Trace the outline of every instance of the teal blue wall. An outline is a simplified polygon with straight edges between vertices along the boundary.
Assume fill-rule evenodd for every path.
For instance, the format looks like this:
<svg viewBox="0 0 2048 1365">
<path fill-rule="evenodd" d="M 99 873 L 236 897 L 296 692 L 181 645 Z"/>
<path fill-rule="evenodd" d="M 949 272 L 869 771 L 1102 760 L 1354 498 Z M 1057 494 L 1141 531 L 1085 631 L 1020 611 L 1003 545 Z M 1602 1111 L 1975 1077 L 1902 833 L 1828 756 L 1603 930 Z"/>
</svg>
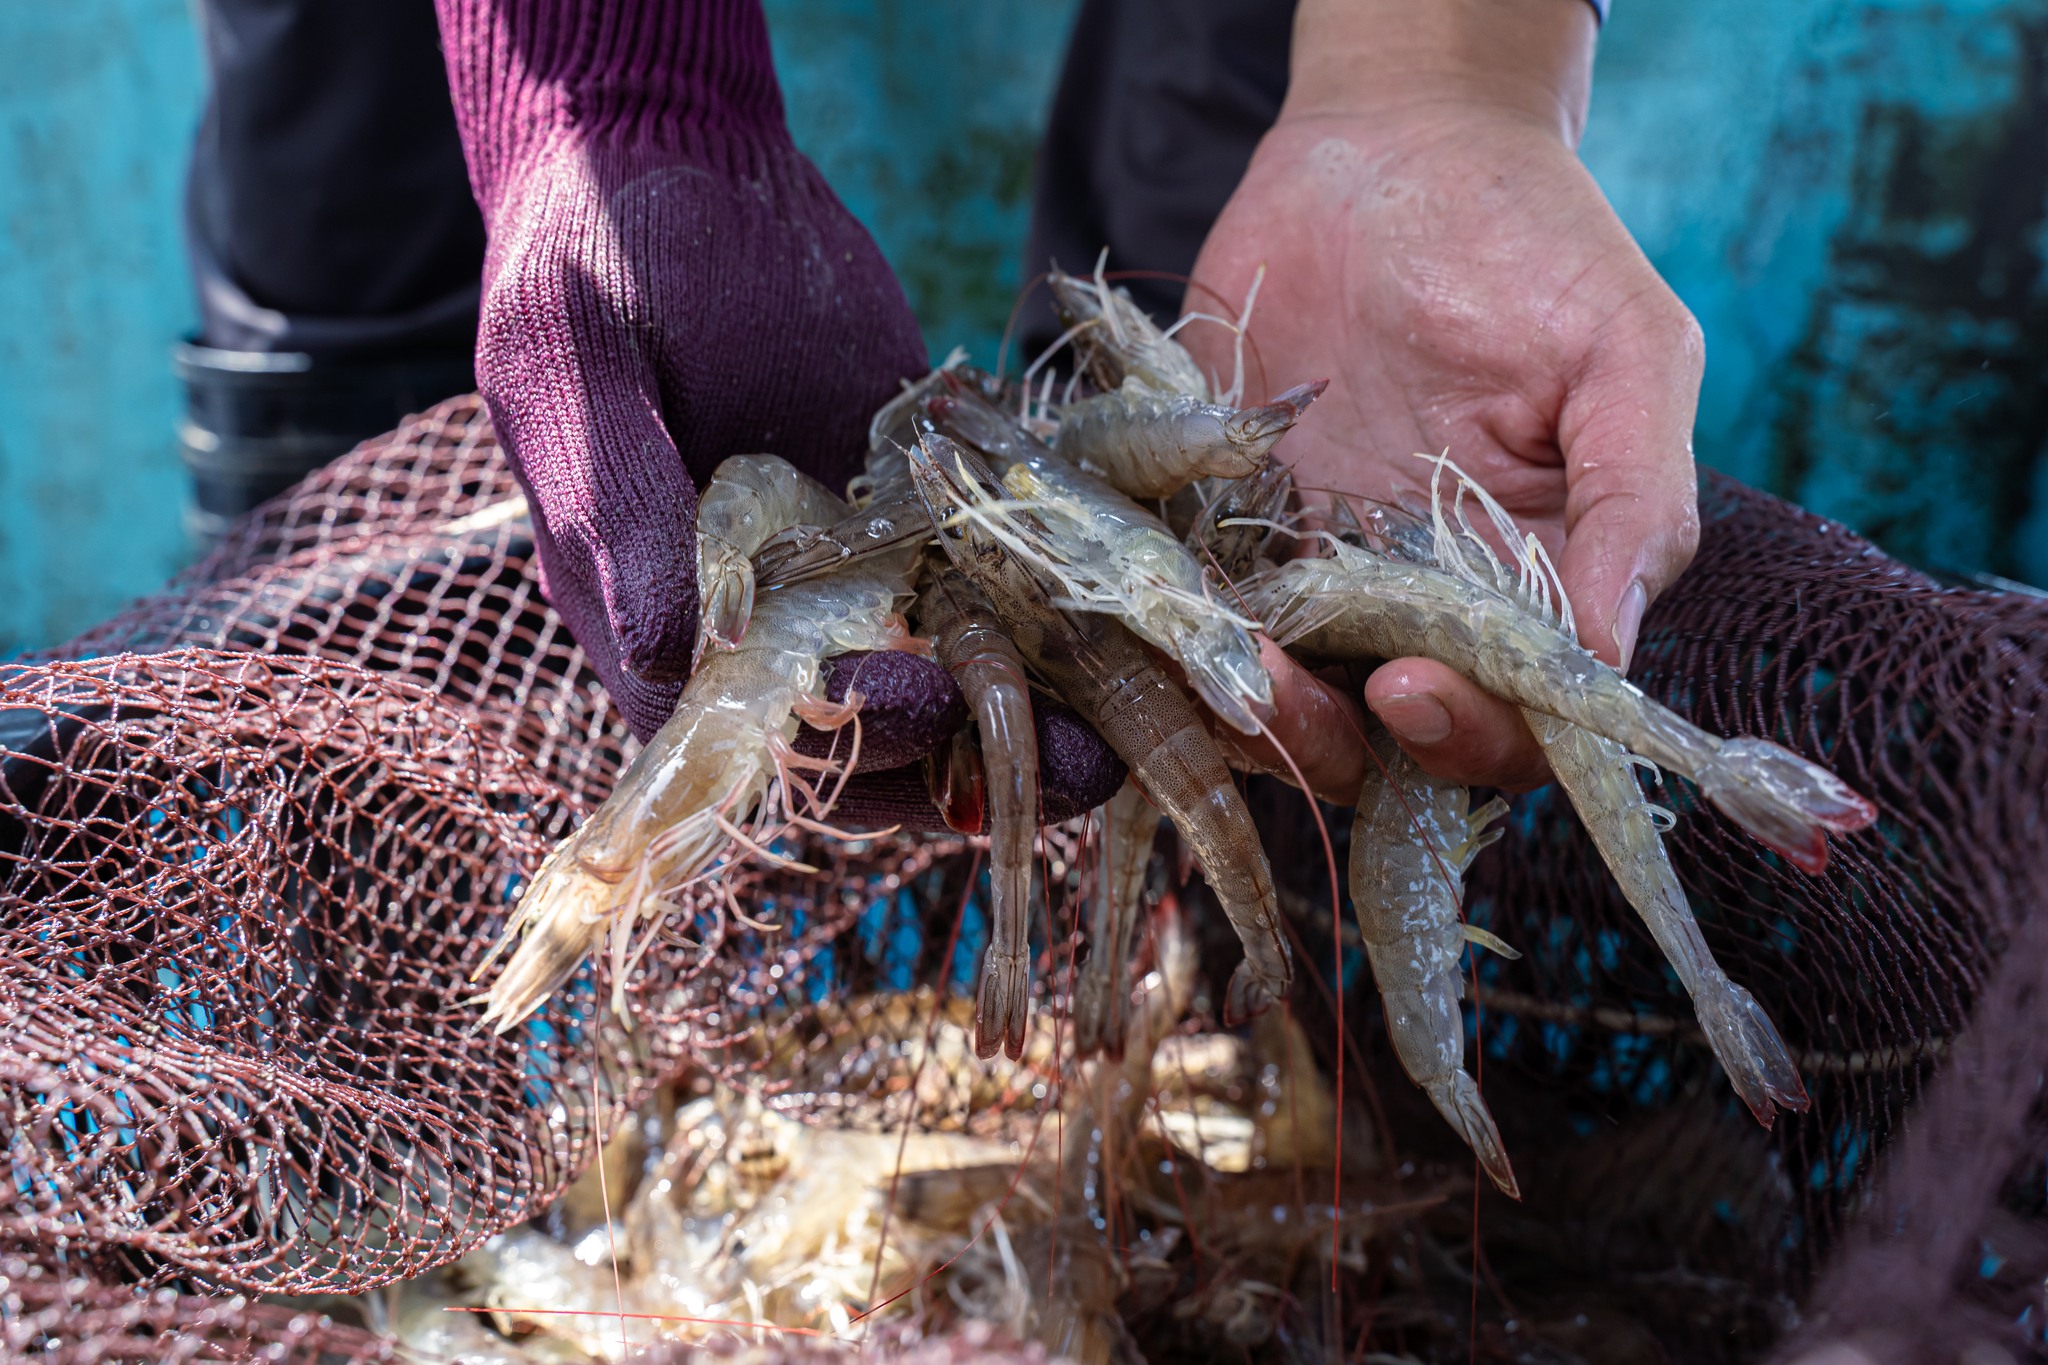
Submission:
<svg viewBox="0 0 2048 1365">
<path fill-rule="evenodd" d="M 1856 527 L 1915 563 L 1962 572 L 1985 569 L 2048 586 L 2048 101 L 2048 4 L 2040 0 L 1618 0 L 1602 46 L 1585 156 L 1646 250 L 1704 325 L 1708 360 L 1696 443 L 1701 459 Z"/>
<path fill-rule="evenodd" d="M 2048 49 L 2048 0 L 1620 0 L 1603 42 L 1586 156 L 1628 222 L 1705 326 L 1710 355 L 1698 437 L 1700 457 L 1865 529 L 1910 558 L 1956 570 L 1990 569 L 2048 583 L 2048 287 L 2042 273 L 2048 116 L 2039 54 Z M 191 317 L 175 225 L 184 151 L 200 96 L 196 49 L 184 0 L 73 0 L 0 6 L 0 654 L 58 640 L 161 581 L 182 556 L 173 432 L 178 407 L 164 352 Z M 960 341 L 989 360 L 1016 287 L 1031 156 L 1074 0 L 767 0 L 795 132 L 901 271 L 936 352 Z"/>
<path fill-rule="evenodd" d="M 176 216 L 186 146 L 201 96 L 197 48 L 184 0 L 64 0 L 62 4 L 10 3 L 0 8 L 0 654 L 64 638 L 166 577 L 185 554 L 178 509 L 184 479 L 175 459 L 176 394 L 166 350 L 192 316 Z"/>
</svg>

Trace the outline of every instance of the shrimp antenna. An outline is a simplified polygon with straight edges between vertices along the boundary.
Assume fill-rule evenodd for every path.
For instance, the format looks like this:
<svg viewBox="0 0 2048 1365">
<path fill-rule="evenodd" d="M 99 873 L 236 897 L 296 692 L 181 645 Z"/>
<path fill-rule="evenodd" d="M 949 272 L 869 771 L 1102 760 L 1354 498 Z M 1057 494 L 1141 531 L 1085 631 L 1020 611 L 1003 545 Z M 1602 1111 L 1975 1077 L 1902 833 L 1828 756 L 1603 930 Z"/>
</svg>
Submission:
<svg viewBox="0 0 2048 1365">
<path fill-rule="evenodd" d="M 1109 249 L 1105 244 L 1098 256 L 1093 274 L 1093 279 L 1102 316 L 1108 321 L 1112 337 L 1118 345 L 1128 344 L 1112 305 L 1113 296 L 1105 277 L 1106 263 Z"/>
<path fill-rule="evenodd" d="M 1234 379 L 1230 390 L 1221 400 L 1226 406 L 1237 407 L 1243 397 L 1245 376 L 1244 359 L 1244 347 L 1251 317 L 1267 271 L 1266 263 L 1261 262 L 1247 291 L 1235 331 L 1233 346 Z"/>
</svg>

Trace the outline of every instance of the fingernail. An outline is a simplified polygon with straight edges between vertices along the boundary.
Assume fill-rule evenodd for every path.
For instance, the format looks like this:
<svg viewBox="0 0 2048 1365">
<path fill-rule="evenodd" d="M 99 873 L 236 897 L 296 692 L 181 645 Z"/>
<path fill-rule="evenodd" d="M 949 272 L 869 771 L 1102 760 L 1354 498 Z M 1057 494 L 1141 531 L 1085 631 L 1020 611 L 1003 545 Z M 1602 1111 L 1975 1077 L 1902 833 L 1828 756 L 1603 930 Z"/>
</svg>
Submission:
<svg viewBox="0 0 2048 1365">
<path fill-rule="evenodd" d="M 1448 739 L 1453 729 L 1452 716 L 1435 696 L 1424 694 L 1400 694 L 1383 699 L 1373 707 L 1374 712 L 1398 737 L 1417 744 L 1432 745 Z"/>
<path fill-rule="evenodd" d="M 1641 580 L 1633 581 L 1624 594 L 1616 610 L 1613 629 L 1619 653 L 1621 671 L 1625 674 L 1631 662 L 1641 624 L 1647 605 L 1647 592 Z"/>
</svg>

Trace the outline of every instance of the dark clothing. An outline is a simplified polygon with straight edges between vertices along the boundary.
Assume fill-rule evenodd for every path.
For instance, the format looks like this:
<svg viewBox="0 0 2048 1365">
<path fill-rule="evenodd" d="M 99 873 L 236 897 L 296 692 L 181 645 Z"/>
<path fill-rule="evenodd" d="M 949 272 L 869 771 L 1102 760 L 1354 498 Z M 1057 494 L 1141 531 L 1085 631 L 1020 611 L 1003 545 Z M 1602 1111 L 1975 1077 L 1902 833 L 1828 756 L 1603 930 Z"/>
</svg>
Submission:
<svg viewBox="0 0 2048 1365">
<path fill-rule="evenodd" d="M 207 345 L 233 351 L 303 351 L 318 357 L 357 357 L 469 346 L 475 335 L 484 231 L 463 164 L 431 0 L 203 0 L 199 6 L 212 88 L 194 154 L 187 199 L 188 242 Z M 1041 156 L 1025 263 L 1028 276 L 1055 260 L 1071 272 L 1088 269 L 1106 245 L 1113 269 L 1189 273 L 1200 245 L 1277 112 L 1285 89 L 1294 0 L 1083 0 Z M 1137 300 L 1162 319 L 1177 312 L 1183 287 L 1176 281 L 1129 280 Z M 1056 333 L 1033 309 L 1026 338 L 1042 346 Z"/>
<path fill-rule="evenodd" d="M 211 87 L 187 182 L 187 236 L 206 345 L 234 351 L 301 351 L 317 357 L 356 357 L 473 346 L 485 233 L 465 172 L 431 0 L 202 0 L 199 10 Z"/>
<path fill-rule="evenodd" d="M 1026 279 L 1055 262 L 1071 273 L 1087 272 L 1106 245 L 1111 271 L 1158 271 L 1184 277 L 1191 272 L 1202 242 L 1240 179 L 1259 141 L 1276 120 L 1287 84 L 1294 0 L 1083 0 L 1041 154 L 1026 259 Z M 1138 303 L 1163 322 L 1178 314 L 1184 286 L 1180 280 L 1133 278 L 1122 281 Z M 1024 352 L 1033 357 L 1058 335 L 1048 309 L 1028 310 Z"/>
</svg>

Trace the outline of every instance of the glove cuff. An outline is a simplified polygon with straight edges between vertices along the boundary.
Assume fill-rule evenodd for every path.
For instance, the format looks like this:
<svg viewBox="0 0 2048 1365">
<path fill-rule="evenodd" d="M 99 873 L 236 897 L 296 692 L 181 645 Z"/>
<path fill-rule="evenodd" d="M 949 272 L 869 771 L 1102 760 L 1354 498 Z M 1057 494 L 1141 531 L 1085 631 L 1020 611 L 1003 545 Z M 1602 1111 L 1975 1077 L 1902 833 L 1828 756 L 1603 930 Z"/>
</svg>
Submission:
<svg viewBox="0 0 2048 1365">
<path fill-rule="evenodd" d="M 494 219 L 523 163 L 561 141 L 670 149 L 688 154 L 691 160 L 744 173 L 757 170 L 788 145 L 783 107 L 759 0 L 436 0 L 455 109 L 474 190 L 488 220 Z"/>
</svg>

